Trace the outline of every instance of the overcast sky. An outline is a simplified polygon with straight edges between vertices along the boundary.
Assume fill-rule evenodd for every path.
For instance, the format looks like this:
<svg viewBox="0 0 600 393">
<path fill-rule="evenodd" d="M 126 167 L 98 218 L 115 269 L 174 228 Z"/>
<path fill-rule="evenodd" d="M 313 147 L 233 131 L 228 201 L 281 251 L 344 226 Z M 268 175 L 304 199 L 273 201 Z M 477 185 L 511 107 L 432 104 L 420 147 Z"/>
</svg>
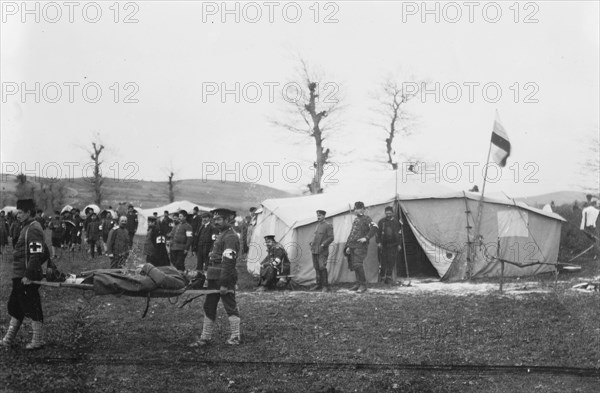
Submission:
<svg viewBox="0 0 600 393">
<path fill-rule="evenodd" d="M 496 109 L 509 136 L 513 151 L 506 168 L 488 187 L 492 193 L 502 190 L 515 197 L 576 188 L 583 183 L 581 166 L 599 129 L 599 7 L 596 1 L 513 2 L 427 3 L 429 13 L 425 13 L 421 2 L 368 2 L 228 3 L 229 14 L 224 12 L 221 2 L 128 2 L 115 7 L 112 2 L 75 2 L 75 6 L 30 2 L 28 14 L 20 2 L 3 2 L 0 65 L 2 84 L 1 123 L 1 159 L 4 172 L 15 173 L 15 164 L 42 175 L 68 177 L 70 167 L 78 178 L 89 159 L 84 149 L 97 134 L 106 146 L 104 175 L 166 181 L 166 169 L 172 165 L 178 179 L 194 178 L 223 179 L 222 161 L 230 171 L 226 179 L 252 180 L 284 189 L 298 189 L 310 181 L 315 148 L 312 140 L 272 125 L 272 119 L 286 120 L 282 86 L 298 79 L 299 57 L 321 76 L 321 96 L 342 100 L 341 124 L 325 141 L 336 169 L 330 170 L 329 179 L 340 180 L 387 168 L 374 162 L 385 159 L 385 134 L 375 126 L 373 94 L 384 77 L 427 79 L 432 92 L 414 99 L 406 106 L 413 116 L 411 137 L 399 137 L 395 147 L 401 157 L 416 157 L 453 182 L 457 190 L 481 183 Z M 239 82 L 239 103 L 234 94 L 220 95 L 223 87 L 234 91 Z M 38 81 L 40 93 L 21 94 L 24 88 L 35 92 Z M 469 167 L 476 169 L 470 180 Z M 300 179 L 294 171 L 303 169 Z"/>
</svg>

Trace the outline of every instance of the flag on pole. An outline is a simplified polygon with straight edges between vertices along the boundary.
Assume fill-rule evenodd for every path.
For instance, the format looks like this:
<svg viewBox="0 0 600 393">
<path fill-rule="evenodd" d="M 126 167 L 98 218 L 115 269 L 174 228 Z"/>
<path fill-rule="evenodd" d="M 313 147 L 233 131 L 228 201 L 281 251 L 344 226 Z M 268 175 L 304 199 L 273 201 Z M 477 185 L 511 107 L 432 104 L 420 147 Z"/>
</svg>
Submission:
<svg viewBox="0 0 600 393">
<path fill-rule="evenodd" d="M 493 161 L 497 163 L 500 167 L 504 167 L 509 156 L 511 151 L 511 145 L 507 134 L 504 128 L 499 119 L 498 113 L 496 111 L 496 117 L 493 128 L 491 140 L 491 150 L 490 154 Z"/>
</svg>

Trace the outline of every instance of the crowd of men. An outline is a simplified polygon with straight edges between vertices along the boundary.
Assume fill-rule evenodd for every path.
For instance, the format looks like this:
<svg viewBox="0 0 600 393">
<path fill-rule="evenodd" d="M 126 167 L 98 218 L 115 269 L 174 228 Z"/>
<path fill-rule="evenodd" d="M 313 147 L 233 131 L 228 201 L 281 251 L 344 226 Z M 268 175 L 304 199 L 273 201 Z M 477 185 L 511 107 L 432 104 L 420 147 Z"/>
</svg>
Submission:
<svg viewBox="0 0 600 393">
<path fill-rule="evenodd" d="M 138 223 L 138 216 L 131 204 L 126 214 L 114 218 L 110 209 L 100 213 L 87 209 L 82 216 L 77 208 L 61 214 L 57 212 L 51 220 L 45 220 L 31 199 L 17 201 L 17 214 L 13 218 L 0 211 L 0 250 L 4 252 L 10 235 L 13 246 L 13 264 L 12 289 L 8 303 L 8 313 L 12 319 L 0 345 L 11 346 L 25 317 L 31 319 L 33 334 L 27 349 L 38 349 L 44 347 L 42 306 L 36 282 L 42 278 L 42 263 L 56 256 L 57 249 L 81 247 L 83 235 L 89 245 L 91 255 L 106 253 L 110 258 L 110 268 L 122 268 L 129 257 Z M 231 334 L 226 344 L 235 345 L 240 343 L 240 317 L 235 296 L 237 277 L 236 265 L 239 256 L 248 252 L 256 220 L 256 209 L 252 208 L 242 222 L 235 222 L 236 213 L 228 209 L 216 209 L 209 213 L 195 208 L 191 215 L 183 209 L 171 216 L 167 210 L 160 219 L 157 212 L 148 218 L 148 229 L 144 245 L 146 261 L 157 267 L 173 265 L 179 271 L 185 270 L 185 261 L 190 252 L 196 256 L 196 269 L 205 275 L 209 290 L 216 291 L 205 296 L 203 332 L 190 346 L 199 347 L 210 344 L 212 340 L 218 304 L 221 300 L 228 317 Z M 356 281 L 351 290 L 363 293 L 368 290 L 364 264 L 371 238 L 376 237 L 379 256 L 381 281 L 388 283 L 401 257 L 403 245 L 402 222 L 391 206 L 385 207 L 385 216 L 377 224 L 367 215 L 364 203 L 357 200 L 354 205 L 355 216 L 344 249 L 349 268 L 355 273 Z M 330 246 L 334 240 L 333 225 L 326 220 L 327 211 L 317 209 L 316 216 L 318 221 L 312 240 L 309 244 L 316 276 L 316 284 L 311 290 L 329 291 L 329 277 L 327 267 Z M 266 235 L 267 254 L 261 263 L 258 292 L 272 289 L 283 279 L 290 279 L 291 263 L 284 246 L 277 242 L 275 235 Z M 583 212 L 581 228 L 597 238 L 596 222 L 600 213 L 590 195 Z M 52 232 L 52 251 L 47 250 L 44 233 L 46 227 Z"/>
</svg>

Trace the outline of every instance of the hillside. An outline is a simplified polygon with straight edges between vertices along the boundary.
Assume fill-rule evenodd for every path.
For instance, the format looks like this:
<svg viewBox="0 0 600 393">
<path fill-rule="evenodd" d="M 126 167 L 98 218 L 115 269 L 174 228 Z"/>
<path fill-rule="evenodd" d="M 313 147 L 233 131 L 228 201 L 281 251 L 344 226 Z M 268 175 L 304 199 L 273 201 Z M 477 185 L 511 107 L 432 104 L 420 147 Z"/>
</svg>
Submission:
<svg viewBox="0 0 600 393">
<path fill-rule="evenodd" d="M 232 208 L 238 211 L 244 211 L 253 206 L 258 206 L 264 199 L 289 197 L 293 194 L 270 187 L 251 183 L 223 182 L 217 180 L 209 180 L 193 179 L 175 181 L 175 192 L 176 200 L 188 200 L 203 206 Z M 104 205 L 116 207 L 119 202 L 128 202 L 143 208 L 150 208 L 160 206 L 168 203 L 167 182 L 157 182 L 140 180 L 118 181 L 106 178 L 105 185 L 106 195 Z M 92 202 L 93 196 L 87 179 L 78 178 L 64 181 L 67 188 L 65 203 L 75 206 L 82 207 Z M 2 194 L 3 205 L 14 205 L 14 193 L 16 182 L 16 177 L 12 175 L 1 175 L 0 187 Z M 27 178 L 39 188 L 41 179 Z"/>
<path fill-rule="evenodd" d="M 559 206 L 563 204 L 571 204 L 575 201 L 581 202 L 586 200 L 586 192 L 570 191 L 562 191 L 558 192 L 554 192 L 540 195 L 532 196 L 528 197 L 516 198 L 518 200 L 526 203 L 531 206 L 542 206 L 551 202 L 551 201 L 555 201 L 555 205 Z"/>
</svg>

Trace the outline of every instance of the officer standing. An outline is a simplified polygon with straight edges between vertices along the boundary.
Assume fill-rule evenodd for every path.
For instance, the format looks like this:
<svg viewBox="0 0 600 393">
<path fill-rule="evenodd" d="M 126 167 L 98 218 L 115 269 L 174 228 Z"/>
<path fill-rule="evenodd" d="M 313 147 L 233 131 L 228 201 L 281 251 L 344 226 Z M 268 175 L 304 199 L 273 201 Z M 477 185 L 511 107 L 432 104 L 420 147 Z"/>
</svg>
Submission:
<svg viewBox="0 0 600 393">
<path fill-rule="evenodd" d="M 127 230 L 129 237 L 129 245 L 132 249 L 134 236 L 137 230 L 138 226 L 138 216 L 132 204 L 129 204 L 127 214 L 126 213 L 127 221 Z"/>
<path fill-rule="evenodd" d="M 125 264 L 129 255 L 130 248 L 129 235 L 126 228 L 127 226 L 127 217 L 122 215 L 119 219 L 119 226 L 110 230 L 107 243 L 107 253 L 110 259 L 110 268 L 115 269 L 122 268 Z"/>
<path fill-rule="evenodd" d="M 197 265 L 196 269 L 200 271 L 207 271 L 209 264 L 209 254 L 211 250 L 219 232 L 210 221 L 211 217 L 209 213 L 204 213 L 201 215 L 202 223 L 198 229 L 194 239 L 193 248 L 197 258 Z"/>
<path fill-rule="evenodd" d="M 32 341 L 25 346 L 27 350 L 41 349 L 44 345 L 43 316 L 42 306 L 39 291 L 39 285 L 31 283 L 42 279 L 42 265 L 45 261 L 44 254 L 44 234 L 41 224 L 34 219 L 35 213 L 35 207 L 33 199 L 19 199 L 17 203 L 17 218 L 22 226 L 13 254 L 12 279 L 12 290 L 8 302 L 8 313 L 11 318 L 9 326 L 5 336 L 1 342 L 1 346 L 11 346 L 25 317 L 30 318 L 33 332 Z"/>
<path fill-rule="evenodd" d="M 350 290 L 357 291 L 363 294 L 367 289 L 367 285 L 363 262 L 366 257 L 370 238 L 376 234 L 377 230 L 377 226 L 369 216 L 365 215 L 365 207 L 363 202 L 357 201 L 354 205 L 354 212 L 356 216 L 353 222 L 352 229 L 346 242 L 345 253 L 349 259 L 352 269 L 355 273 L 356 277 L 356 283 Z"/>
<path fill-rule="evenodd" d="M 393 216 L 393 209 L 390 205 L 385 208 L 385 217 L 381 219 L 378 223 L 377 241 L 380 258 L 380 277 L 385 284 L 389 284 L 392 277 L 393 270 L 398 260 L 402 247 L 401 228 L 399 220 Z"/>
<path fill-rule="evenodd" d="M 237 281 L 237 272 L 236 267 L 237 257 L 240 252 L 240 241 L 238 236 L 231 226 L 231 222 L 235 219 L 235 212 L 228 209 L 219 208 L 212 211 L 215 227 L 220 231 L 209 256 L 210 260 L 207 273 L 208 289 L 220 289 L 219 293 L 206 295 L 204 306 L 204 317 L 202 333 L 199 339 L 189 346 L 196 347 L 208 345 L 212 338 L 219 300 L 221 300 L 228 316 L 231 334 L 226 343 L 230 345 L 237 345 L 241 342 L 240 331 L 240 318 L 235 296 L 235 288 Z"/>
<path fill-rule="evenodd" d="M 309 290 L 321 290 L 324 292 L 329 292 L 329 287 L 328 274 L 326 265 L 329 254 L 329 245 L 333 242 L 334 238 L 333 226 L 329 222 L 325 221 L 326 211 L 322 210 L 316 210 L 318 224 L 315 230 L 313 239 L 310 243 L 313 264 L 316 274 L 316 285 Z"/>
<path fill-rule="evenodd" d="M 170 247 L 171 261 L 176 270 L 185 271 L 185 260 L 192 245 L 193 235 L 192 227 L 187 221 L 187 212 L 184 210 L 180 210 L 178 220 L 179 221 L 170 234 L 171 243 Z"/>
</svg>

